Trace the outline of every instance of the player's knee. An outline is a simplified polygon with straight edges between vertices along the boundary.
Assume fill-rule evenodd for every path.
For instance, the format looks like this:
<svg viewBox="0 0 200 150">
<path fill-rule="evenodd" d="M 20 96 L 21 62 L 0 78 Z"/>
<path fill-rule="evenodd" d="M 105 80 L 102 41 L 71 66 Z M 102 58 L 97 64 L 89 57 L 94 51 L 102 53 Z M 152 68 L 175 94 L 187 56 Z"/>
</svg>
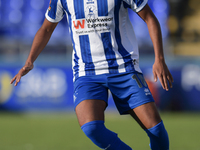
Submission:
<svg viewBox="0 0 200 150">
<path fill-rule="evenodd" d="M 112 132 L 107 129 L 106 128 L 104 124 L 104 121 L 93 121 L 89 122 L 83 125 L 81 128 L 88 138 L 95 144 L 101 148 L 105 148 L 108 147 L 110 142 L 113 138 L 113 137 L 117 137 L 117 134 L 113 132 Z M 108 136 L 112 137 L 111 139 L 107 138 Z"/>
<path fill-rule="evenodd" d="M 101 134 L 98 132 L 104 128 L 104 122 L 102 121 L 92 121 L 90 122 L 89 122 L 85 124 L 81 127 L 82 131 L 84 132 L 87 137 L 94 137 L 99 134 Z"/>
<path fill-rule="evenodd" d="M 150 139 L 150 146 L 152 150 L 169 150 L 169 141 L 168 134 L 166 130 L 162 121 L 155 126 L 149 129 L 145 130 L 147 133 Z"/>
<path fill-rule="evenodd" d="M 117 134 L 107 129 L 104 124 L 104 121 L 92 121 L 83 125 L 81 128 L 88 138 L 95 144 L 99 147 L 103 149 L 112 150 L 131 150 L 131 148 L 120 140 L 117 135 Z"/>
</svg>

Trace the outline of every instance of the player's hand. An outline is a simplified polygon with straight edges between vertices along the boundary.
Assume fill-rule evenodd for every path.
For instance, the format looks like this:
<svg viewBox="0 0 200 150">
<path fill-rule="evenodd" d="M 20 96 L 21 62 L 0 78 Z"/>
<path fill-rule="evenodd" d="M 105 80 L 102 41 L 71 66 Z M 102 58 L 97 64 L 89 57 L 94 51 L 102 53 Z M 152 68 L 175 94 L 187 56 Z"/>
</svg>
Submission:
<svg viewBox="0 0 200 150">
<path fill-rule="evenodd" d="M 22 76 L 26 75 L 29 71 L 33 69 L 34 65 L 32 63 L 28 63 L 26 64 L 19 70 L 18 74 L 16 74 L 14 78 L 11 80 L 10 84 L 12 84 L 15 80 L 15 82 L 14 86 L 18 86 L 17 85 L 20 81 Z"/>
<path fill-rule="evenodd" d="M 153 68 L 154 81 L 157 82 L 158 78 L 159 78 L 160 81 L 163 88 L 164 89 L 167 91 L 169 90 L 169 85 L 171 89 L 172 87 L 172 82 L 174 82 L 173 78 L 169 70 L 168 69 L 168 68 L 164 61 L 158 61 L 154 63 Z"/>
</svg>

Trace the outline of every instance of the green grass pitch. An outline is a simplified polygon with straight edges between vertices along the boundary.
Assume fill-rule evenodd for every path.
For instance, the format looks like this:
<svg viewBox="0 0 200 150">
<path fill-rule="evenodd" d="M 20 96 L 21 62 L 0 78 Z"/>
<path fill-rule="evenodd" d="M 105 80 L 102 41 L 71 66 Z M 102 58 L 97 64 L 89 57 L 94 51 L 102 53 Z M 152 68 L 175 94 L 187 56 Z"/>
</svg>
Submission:
<svg viewBox="0 0 200 150">
<path fill-rule="evenodd" d="M 71 113 L 58 113 L 24 114 L 10 114 L 0 113 L 0 150 L 99 150 L 83 133 L 79 127 L 75 114 Z M 200 114 L 196 113 L 160 113 L 163 119 L 166 127 L 168 131 L 170 139 L 170 150 L 200 150 Z M 119 137 L 125 142 L 131 146 L 135 150 L 150 150 L 149 145 L 149 140 L 146 134 L 133 119 L 129 116 L 121 116 L 115 113 L 108 112 L 106 115 L 106 126 L 110 129 L 118 133 Z"/>
</svg>

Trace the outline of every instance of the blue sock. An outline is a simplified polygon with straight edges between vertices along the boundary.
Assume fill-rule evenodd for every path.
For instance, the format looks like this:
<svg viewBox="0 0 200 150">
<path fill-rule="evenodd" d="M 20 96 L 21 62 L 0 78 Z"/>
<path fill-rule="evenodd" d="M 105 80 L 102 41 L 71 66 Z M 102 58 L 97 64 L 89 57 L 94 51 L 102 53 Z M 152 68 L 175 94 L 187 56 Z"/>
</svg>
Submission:
<svg viewBox="0 0 200 150">
<path fill-rule="evenodd" d="M 88 138 L 90 138 L 93 143 L 95 144 L 99 147 L 106 150 L 132 150 L 132 149 L 118 138 L 117 134 L 107 129 L 104 124 L 104 121 L 100 121 L 100 120 L 98 121 L 92 121 L 85 124 L 81 127 L 81 128 Z"/>
<path fill-rule="evenodd" d="M 152 150 L 169 150 L 169 140 L 167 132 L 162 121 L 160 123 L 153 127 L 149 129 L 147 129 L 145 130 L 148 135 L 150 139 L 150 146 Z"/>
</svg>

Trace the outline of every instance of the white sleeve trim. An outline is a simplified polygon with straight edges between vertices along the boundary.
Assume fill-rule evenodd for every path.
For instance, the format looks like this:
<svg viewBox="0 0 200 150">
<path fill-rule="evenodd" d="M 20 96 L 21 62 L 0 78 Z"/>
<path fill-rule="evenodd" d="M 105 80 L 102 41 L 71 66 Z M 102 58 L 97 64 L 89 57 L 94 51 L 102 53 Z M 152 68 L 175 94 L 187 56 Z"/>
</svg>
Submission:
<svg viewBox="0 0 200 150">
<path fill-rule="evenodd" d="M 48 15 L 49 11 L 52 11 L 48 9 L 47 10 L 45 14 L 46 19 L 51 22 L 56 23 L 62 20 L 64 15 L 63 12 L 64 14 L 63 9 L 63 8 L 60 0 L 58 0 L 56 4 L 53 5 L 56 5 L 55 8 L 56 6 L 55 19 L 52 18 Z"/>
<path fill-rule="evenodd" d="M 52 18 L 48 16 L 48 9 L 45 14 L 46 19 L 51 22 L 54 23 L 60 22 L 63 18 L 64 17 L 53 19 Z"/>
<path fill-rule="evenodd" d="M 148 0 L 144 0 L 142 4 L 137 8 L 136 7 L 135 12 L 138 12 L 142 10 L 146 4 L 147 4 Z"/>
</svg>

